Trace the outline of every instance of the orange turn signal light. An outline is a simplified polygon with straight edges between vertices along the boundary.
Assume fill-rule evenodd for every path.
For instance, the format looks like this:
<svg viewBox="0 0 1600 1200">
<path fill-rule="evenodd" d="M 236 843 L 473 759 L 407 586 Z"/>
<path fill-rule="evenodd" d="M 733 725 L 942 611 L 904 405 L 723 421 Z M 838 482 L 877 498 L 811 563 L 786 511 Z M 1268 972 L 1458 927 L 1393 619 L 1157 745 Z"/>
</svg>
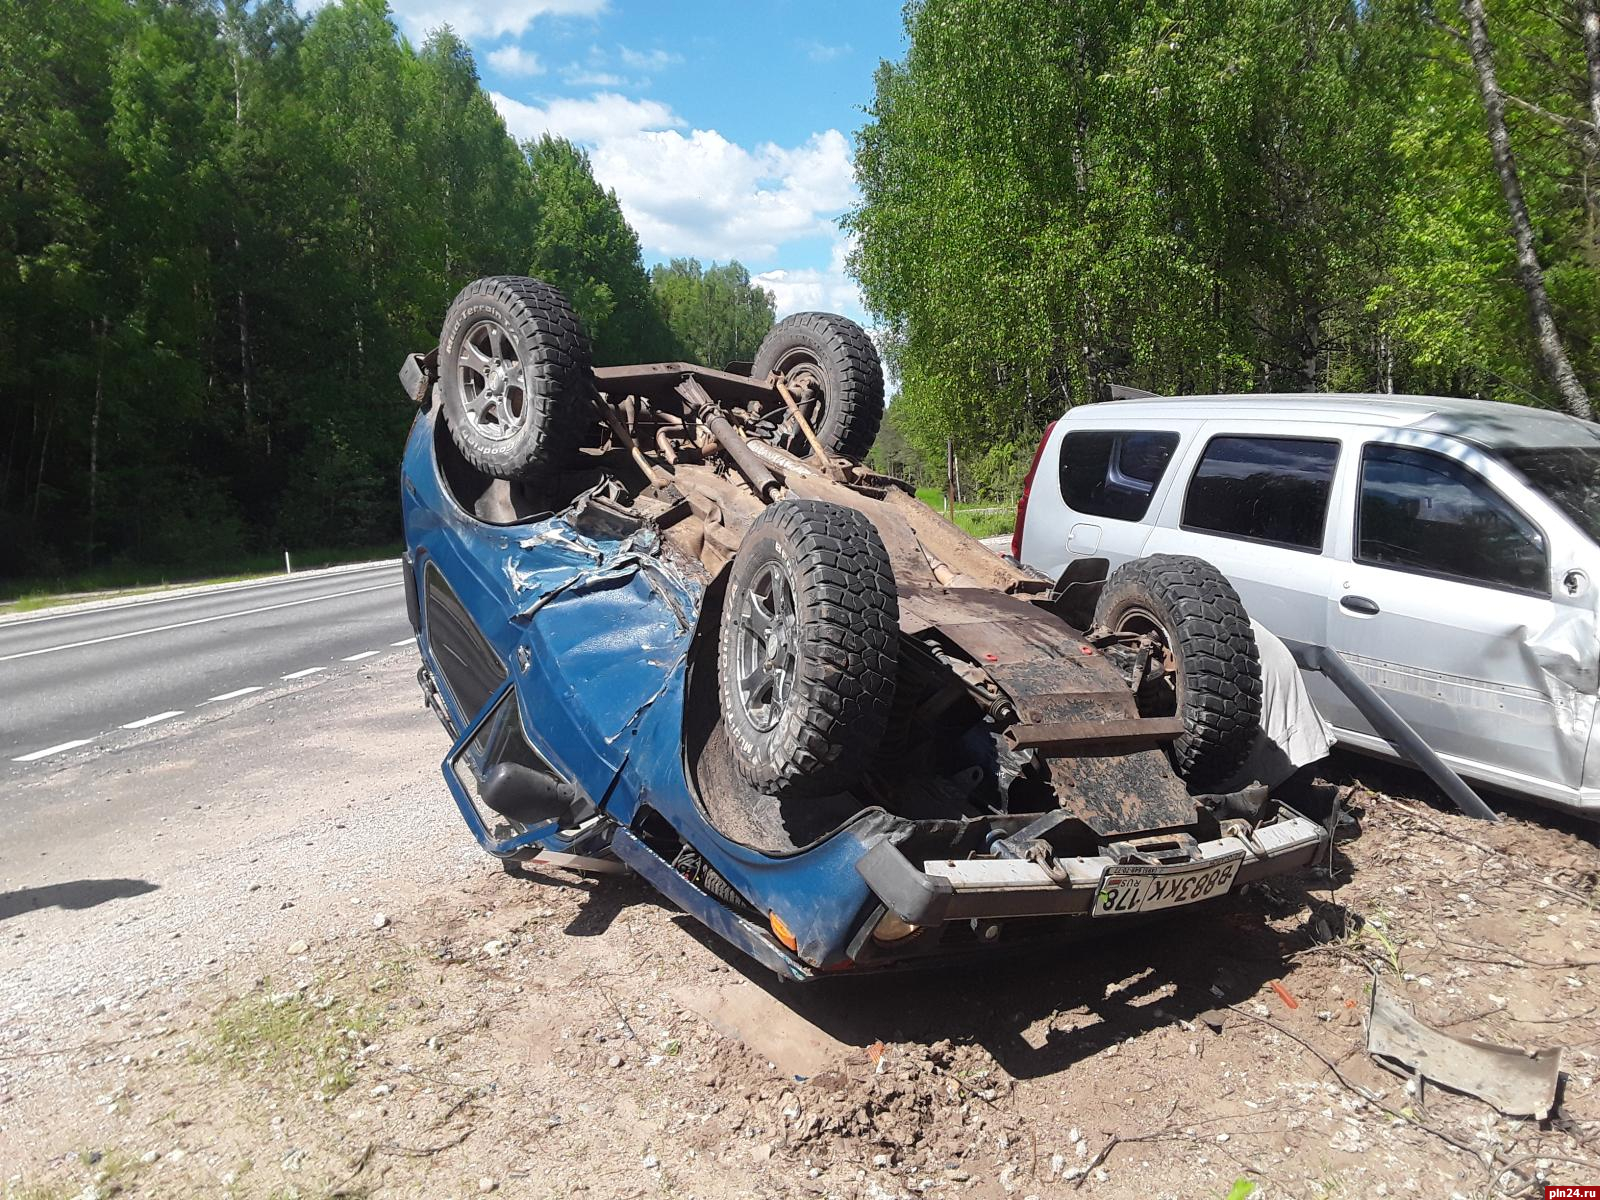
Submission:
<svg viewBox="0 0 1600 1200">
<path fill-rule="evenodd" d="M 792 951 L 797 951 L 797 940 L 794 934 L 776 912 L 769 912 L 769 921 L 774 934 L 782 944 Z"/>
</svg>

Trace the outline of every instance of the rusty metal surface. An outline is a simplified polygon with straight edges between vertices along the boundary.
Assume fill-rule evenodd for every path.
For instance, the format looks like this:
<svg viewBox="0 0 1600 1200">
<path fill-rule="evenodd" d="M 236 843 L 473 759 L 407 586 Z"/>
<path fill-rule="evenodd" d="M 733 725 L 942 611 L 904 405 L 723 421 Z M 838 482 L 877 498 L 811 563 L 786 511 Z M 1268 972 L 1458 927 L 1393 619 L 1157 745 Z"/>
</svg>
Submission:
<svg viewBox="0 0 1600 1200">
<path fill-rule="evenodd" d="M 772 402 L 776 397 L 775 391 L 767 382 L 686 362 L 668 362 L 593 368 L 593 373 L 598 389 L 610 395 L 632 393 L 648 395 L 672 391 L 684 377 L 696 378 L 719 400 Z"/>
<path fill-rule="evenodd" d="M 1058 757 L 1047 759 L 1061 805 L 1103 838 L 1192 825 L 1197 817 L 1197 806 L 1175 774 L 1164 750 L 1147 750 L 1106 756 Z"/>
<path fill-rule="evenodd" d="M 801 498 L 829 501 L 859 511 L 873 522 L 887 550 L 898 591 L 904 596 L 909 588 L 937 586 L 932 571 L 909 524 L 894 510 L 839 483 L 814 475 L 791 474 L 785 477 L 790 491 Z M 907 632 L 917 632 L 907 625 L 902 604 L 902 629 Z"/>
<path fill-rule="evenodd" d="M 1014 714 L 1022 720 L 1008 734 L 1013 750 L 1038 756 L 1061 810 L 1105 839 L 1193 824 L 1197 809 L 1159 745 L 1183 731 L 1176 719 L 1144 720 L 1118 668 L 1052 611 L 1023 597 L 1034 581 L 913 497 L 895 487 L 853 486 L 825 475 L 828 460 L 802 459 L 772 444 L 754 442 L 728 419 L 739 415 L 730 405 L 755 401 L 793 410 L 769 383 L 683 363 L 601 368 L 594 373 L 601 391 L 647 397 L 637 411 L 659 421 L 674 401 L 716 439 L 722 463 L 673 462 L 671 475 L 695 514 L 677 534 L 677 544 L 692 548 L 713 573 L 735 556 L 744 531 L 764 502 L 785 495 L 833 502 L 854 509 L 873 522 L 888 553 L 900 599 L 900 630 L 910 639 L 932 639 L 977 668 L 972 675 L 986 688 L 998 688 L 990 716 L 1004 724 Z"/>
<path fill-rule="evenodd" d="M 1049 746 L 1039 749 L 1061 807 L 1102 837 L 1183 826 L 1195 821 L 1196 806 L 1161 749 L 1139 749 L 1159 727 L 1164 740 L 1182 730 L 1142 721 L 1134 698 L 1117 668 L 1061 620 L 1038 605 L 991 589 L 901 588 L 902 628 L 919 626 L 949 640 L 985 670 L 1011 699 L 1024 719 L 1037 724 L 1070 724 L 1083 733 L 1124 727 L 1140 729 L 1141 740 L 1132 747 Z"/>
<path fill-rule="evenodd" d="M 1125 718 L 1108 720 L 1058 721 L 1034 724 L 1020 723 L 1007 729 L 1005 736 L 1009 746 L 1019 750 L 1035 749 L 1049 757 L 1068 757 L 1150 749 L 1169 742 L 1185 732 L 1184 722 L 1179 718 Z"/>
<path fill-rule="evenodd" d="M 749 445 L 719 411 L 715 402 L 698 380 L 691 376 L 681 380 L 674 389 L 684 400 L 721 446 L 722 450 L 749 482 L 758 495 L 767 500 L 776 500 L 783 486 L 767 465 L 751 451 Z"/>
<path fill-rule="evenodd" d="M 1031 576 L 990 551 L 977 540 L 911 495 L 896 489 L 889 489 L 883 497 L 881 504 L 899 512 L 908 522 L 927 551 L 958 573 L 967 576 L 979 587 L 992 588 L 999 592 L 1033 582 Z"/>
</svg>

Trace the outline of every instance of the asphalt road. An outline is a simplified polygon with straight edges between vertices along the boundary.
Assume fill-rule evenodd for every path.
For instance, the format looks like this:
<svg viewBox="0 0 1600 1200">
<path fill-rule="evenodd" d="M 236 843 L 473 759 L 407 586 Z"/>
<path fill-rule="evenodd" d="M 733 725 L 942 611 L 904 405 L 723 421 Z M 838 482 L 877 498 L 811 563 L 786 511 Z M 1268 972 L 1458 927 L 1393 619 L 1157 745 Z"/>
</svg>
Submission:
<svg viewBox="0 0 1600 1200">
<path fill-rule="evenodd" d="M 150 597 L 65 614 L 44 614 L 0 625 L 0 781 L 10 784 L 73 758 L 105 752 L 133 739 L 158 733 L 163 723 L 198 714 L 212 714 L 265 692 L 409 647 L 412 631 L 406 619 L 399 564 L 387 562 L 354 569 L 289 577 L 176 597 Z"/>
</svg>

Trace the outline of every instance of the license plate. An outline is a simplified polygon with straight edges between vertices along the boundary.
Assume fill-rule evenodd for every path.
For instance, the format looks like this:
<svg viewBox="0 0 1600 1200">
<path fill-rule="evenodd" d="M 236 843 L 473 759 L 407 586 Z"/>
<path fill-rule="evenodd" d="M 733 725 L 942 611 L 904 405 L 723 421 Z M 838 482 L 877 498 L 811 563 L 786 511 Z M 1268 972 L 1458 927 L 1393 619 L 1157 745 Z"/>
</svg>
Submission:
<svg viewBox="0 0 1600 1200">
<path fill-rule="evenodd" d="M 1199 902 L 1227 892 L 1232 885 L 1243 856 L 1241 851 L 1201 863 L 1175 866 L 1143 865 L 1121 866 L 1107 870 L 1103 875 L 1092 910 L 1094 916 L 1130 915 Z"/>
</svg>

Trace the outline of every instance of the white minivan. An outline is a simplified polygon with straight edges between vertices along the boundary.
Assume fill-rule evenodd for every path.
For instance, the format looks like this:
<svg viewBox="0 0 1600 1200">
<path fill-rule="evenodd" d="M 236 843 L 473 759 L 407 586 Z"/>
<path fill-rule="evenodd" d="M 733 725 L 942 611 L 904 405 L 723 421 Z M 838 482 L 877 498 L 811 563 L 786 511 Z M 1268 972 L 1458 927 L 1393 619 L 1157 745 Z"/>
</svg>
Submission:
<svg viewBox="0 0 1600 1200">
<path fill-rule="evenodd" d="M 1075 563 L 1074 577 L 1094 577 L 1131 559 L 1161 553 L 1196 555 L 1216 565 L 1235 585 L 1252 617 L 1285 639 L 1332 648 L 1456 771 L 1469 780 L 1600 815 L 1600 732 L 1594 719 L 1600 680 L 1600 426 L 1567 415 L 1486 401 L 1349 394 L 1287 394 L 1121 400 L 1072 408 L 1046 431 L 1025 486 L 1013 542 L 1015 557 L 1057 580 Z M 1325 677 L 1307 672 L 1306 685 L 1343 744 L 1393 758 L 1394 750 Z"/>
</svg>

